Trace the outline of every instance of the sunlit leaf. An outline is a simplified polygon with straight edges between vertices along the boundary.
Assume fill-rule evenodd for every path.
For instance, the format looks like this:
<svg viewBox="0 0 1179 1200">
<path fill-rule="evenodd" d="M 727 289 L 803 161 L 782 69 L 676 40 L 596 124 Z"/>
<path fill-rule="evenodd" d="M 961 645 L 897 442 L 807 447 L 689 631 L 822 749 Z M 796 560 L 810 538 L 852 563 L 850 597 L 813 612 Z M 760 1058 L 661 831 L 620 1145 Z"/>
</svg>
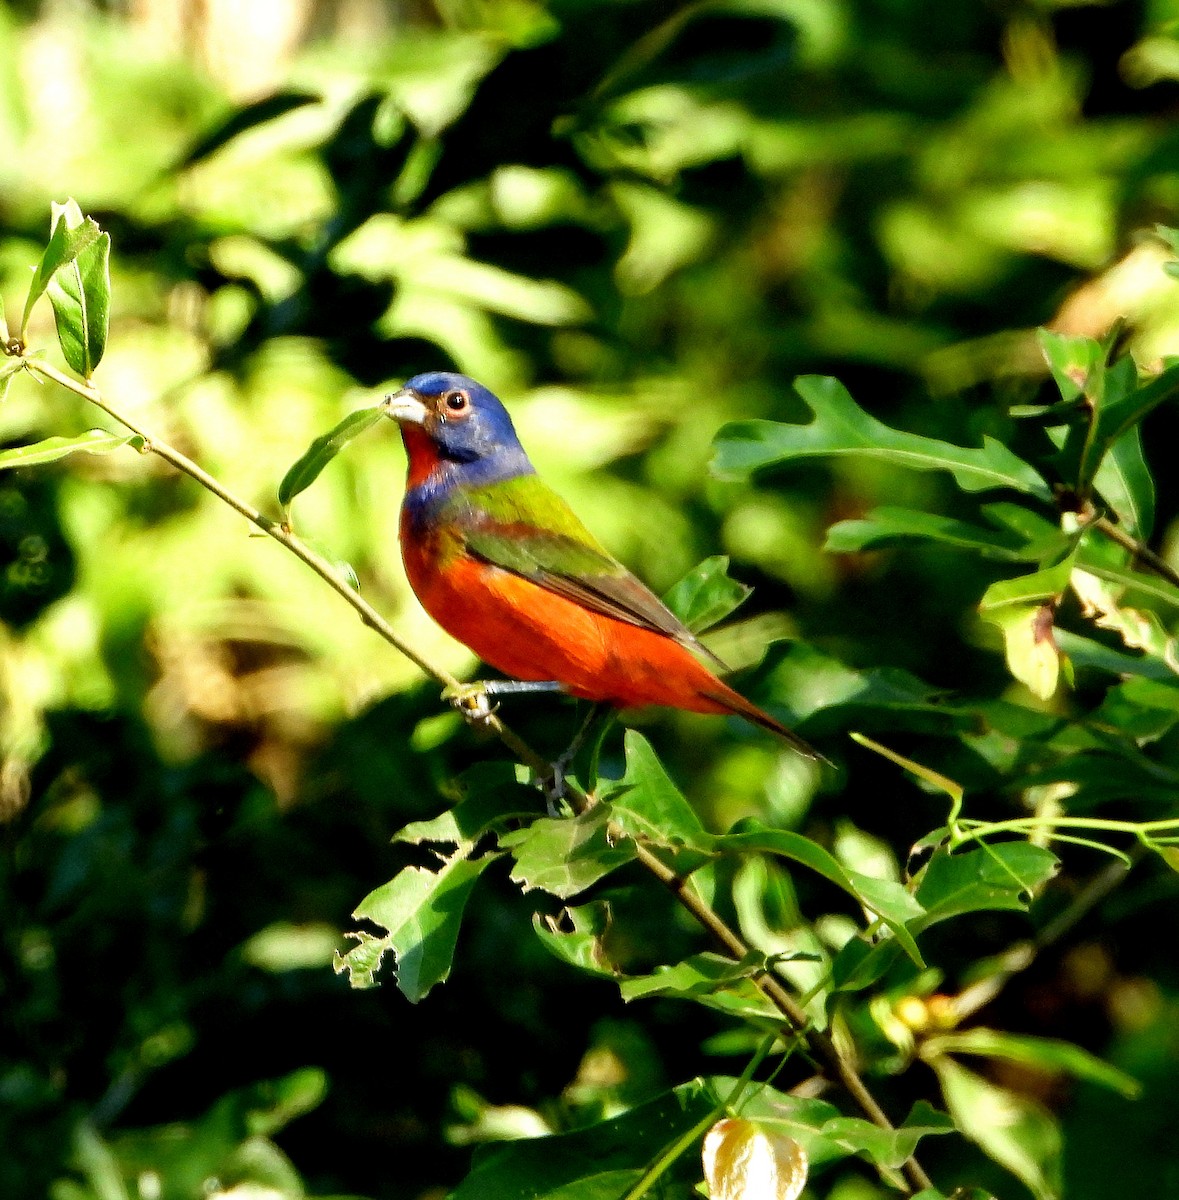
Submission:
<svg viewBox="0 0 1179 1200">
<path fill-rule="evenodd" d="M 244 133 L 256 128 L 267 125 L 294 109 L 321 102 L 322 97 L 314 93 L 294 91 L 284 91 L 270 94 L 235 109 L 194 143 L 174 169 L 183 170 L 211 156 L 228 143 Z"/>
<path fill-rule="evenodd" d="M 32 444 L 0 450 L 0 469 L 33 466 L 54 462 L 77 452 L 98 453 L 107 453 L 126 446 L 141 447 L 144 440 L 137 435 L 115 435 L 99 429 L 92 429 L 83 434 L 72 437 L 54 436 Z"/>
<path fill-rule="evenodd" d="M 708 951 L 691 957 L 673 965 L 659 967 L 649 975 L 629 977 L 620 983 L 622 999 L 629 1000 L 655 995 L 666 995 L 681 998 L 693 998 L 713 993 L 741 980 L 747 980 L 767 969 L 766 955 L 751 951 L 741 962 Z"/>
<path fill-rule="evenodd" d="M 982 910 L 1027 910 L 1034 895 L 1059 869 L 1059 860 L 1050 850 L 1027 842 L 1013 841 L 990 844 L 983 848 L 950 853 L 945 850 L 937 851 L 923 870 L 916 895 L 927 910 L 925 925 L 967 912 Z"/>
<path fill-rule="evenodd" d="M 1064 1072 L 1115 1091 L 1129 1099 L 1136 1098 L 1142 1086 L 1131 1076 L 1091 1054 L 1078 1045 L 1061 1040 L 1014 1034 L 980 1027 L 967 1030 L 941 1035 L 927 1043 L 929 1053 L 970 1054 L 1013 1061 L 1053 1073 Z"/>
<path fill-rule="evenodd" d="M 535 913 L 532 926 L 542 944 L 557 958 L 583 971 L 606 978 L 616 978 L 617 972 L 604 949 L 603 938 L 610 925 L 611 915 L 609 906 L 604 900 L 566 909 L 556 919 Z"/>
<path fill-rule="evenodd" d="M 473 768 L 462 777 L 460 784 L 466 793 L 458 803 L 435 818 L 409 823 L 393 834 L 393 841 L 416 843 L 447 843 L 459 846 L 471 846 L 489 829 L 515 817 L 530 818 L 536 814 L 539 798 L 535 791 L 517 782 L 511 765 L 488 763 Z"/>
<path fill-rule="evenodd" d="M 997 441 L 985 436 L 982 449 L 967 448 L 887 427 L 859 407 L 837 379 L 818 376 L 804 376 L 795 381 L 795 389 L 815 415 L 807 426 L 764 421 L 741 422 L 724 427 L 718 435 L 714 465 L 719 474 L 742 477 L 767 466 L 814 456 L 853 455 L 884 460 L 900 466 L 923 470 L 948 470 L 962 489 L 973 492 L 1007 487 L 1050 502 L 1052 492 L 1037 471 Z"/>
<path fill-rule="evenodd" d="M 45 292 L 55 273 L 103 236 L 96 222 L 89 218 L 84 218 L 76 202 L 71 199 L 62 204 L 51 203 L 51 235 L 31 283 L 23 315 L 20 338 L 26 340 L 28 325 L 34 306 Z"/>
<path fill-rule="evenodd" d="M 50 279 L 47 290 L 54 312 L 59 343 L 68 366 L 88 381 L 104 355 L 108 333 L 111 290 L 109 269 L 110 235 L 102 233 L 60 267 Z"/>
<path fill-rule="evenodd" d="M 816 843 L 799 834 L 785 830 L 754 828 L 716 838 L 716 848 L 731 852 L 759 852 L 775 855 L 796 861 L 826 878 L 879 916 L 892 931 L 911 959 L 919 966 L 924 966 L 920 951 L 904 923 L 925 914 L 923 906 L 899 884 L 846 871 L 832 855 Z"/>
<path fill-rule="evenodd" d="M 569 819 L 540 818 L 522 830 L 500 837 L 500 846 L 511 853 L 516 861 L 510 877 L 525 890 L 536 888 L 565 899 L 574 896 L 634 858 L 634 844 L 628 837 L 612 841 L 608 827 L 611 820 L 609 809 L 602 804 Z"/>
<path fill-rule="evenodd" d="M 409 867 L 369 894 L 353 913 L 356 918 L 373 922 L 388 932 L 378 938 L 362 931 L 351 935 L 359 944 L 345 955 L 336 954 L 336 973 L 348 971 L 353 987 L 371 987 L 375 982 L 375 973 L 385 952 L 391 951 L 395 954 L 397 986 L 411 1002 L 417 1002 L 449 975 L 464 908 L 477 878 L 495 857 L 490 855 L 477 860 L 455 855 L 436 870 Z"/>
<path fill-rule="evenodd" d="M 938 1076 L 948 1108 L 959 1130 L 978 1144 L 989 1156 L 1016 1175 L 1031 1191 L 1038 1200 L 1058 1200 L 1061 1184 L 1061 1137 L 1058 1125 L 1049 1112 L 1036 1102 L 993 1084 L 944 1056 L 938 1056 L 930 1062 Z"/>
<path fill-rule="evenodd" d="M 671 779 L 648 741 L 639 733 L 628 729 L 625 734 L 626 771 L 620 780 L 610 782 L 603 788 L 602 797 L 609 802 L 613 819 L 622 830 L 634 836 L 665 844 L 675 842 L 691 846 L 706 847 L 710 840 L 698 816 Z"/>
<path fill-rule="evenodd" d="M 750 588 L 727 575 L 729 560 L 726 556 L 713 556 L 700 563 L 674 585 L 663 597 L 666 604 L 690 630 L 700 632 L 713 626 L 736 610 L 752 592 Z"/>
<path fill-rule="evenodd" d="M 379 421 L 384 415 L 383 409 L 378 405 L 351 412 L 331 430 L 315 439 L 304 454 L 288 469 L 279 486 L 278 499 L 283 508 L 287 509 L 295 497 L 310 486 L 328 464 L 344 447 L 348 442 Z"/>
</svg>

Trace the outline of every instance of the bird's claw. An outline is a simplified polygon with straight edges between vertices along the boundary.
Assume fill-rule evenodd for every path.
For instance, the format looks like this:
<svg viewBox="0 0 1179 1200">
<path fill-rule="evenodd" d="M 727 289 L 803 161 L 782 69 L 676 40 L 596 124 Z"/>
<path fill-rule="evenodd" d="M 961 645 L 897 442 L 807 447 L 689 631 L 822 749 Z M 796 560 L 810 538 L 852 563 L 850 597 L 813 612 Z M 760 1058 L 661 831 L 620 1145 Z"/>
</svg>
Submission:
<svg viewBox="0 0 1179 1200">
<path fill-rule="evenodd" d="M 449 703 L 466 719 L 476 723 L 486 722 L 497 710 L 498 705 L 491 703 L 485 685 L 479 682 L 462 683 L 446 687 L 442 693 L 442 698 Z"/>
<path fill-rule="evenodd" d="M 569 815 L 571 810 L 567 799 L 568 793 L 566 777 L 568 762 L 563 761 L 563 756 L 550 764 L 550 773 L 541 780 L 541 787 L 544 794 L 548 815 L 553 818 L 560 818 Z"/>
</svg>

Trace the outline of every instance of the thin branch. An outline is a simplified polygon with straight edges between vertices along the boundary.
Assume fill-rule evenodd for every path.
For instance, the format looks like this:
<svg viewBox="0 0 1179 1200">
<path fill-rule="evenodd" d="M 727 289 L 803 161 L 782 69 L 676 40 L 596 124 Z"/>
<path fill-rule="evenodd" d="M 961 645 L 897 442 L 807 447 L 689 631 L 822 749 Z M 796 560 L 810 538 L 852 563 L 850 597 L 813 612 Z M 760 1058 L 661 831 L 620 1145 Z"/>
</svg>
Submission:
<svg viewBox="0 0 1179 1200">
<path fill-rule="evenodd" d="M 398 635 L 388 622 L 341 577 L 330 562 L 315 552 L 282 523 L 269 518 L 234 493 L 189 458 L 111 405 L 93 385 L 73 379 L 42 360 L 20 357 L 24 368 L 57 384 L 93 404 L 118 423 L 144 439 L 144 452 L 152 452 L 204 487 L 255 526 L 294 554 L 355 610 L 364 623 L 429 676 L 450 690 L 461 687 L 458 680 L 420 655 Z M 817 1057 L 823 1060 L 869 1119 L 880 1128 L 890 1131 L 895 1129 L 849 1059 L 826 1033 L 810 1028 L 806 1011 L 775 976 L 763 973 L 753 981 L 782 1016 L 789 1028 L 803 1036 Z M 679 875 L 645 844 L 635 841 L 638 861 L 672 892 L 679 902 L 720 944 L 737 961 L 750 953 L 744 941 Z M 491 731 L 521 761 L 534 770 L 541 782 L 553 780 L 553 766 L 493 713 L 477 716 L 460 708 L 469 723 Z M 913 1189 L 892 1172 L 884 1172 L 889 1181 L 903 1190 L 921 1190 L 933 1184 L 913 1156 L 902 1167 Z M 566 796 L 576 811 L 585 811 L 595 800 L 566 784 Z"/>
<path fill-rule="evenodd" d="M 1093 521 L 1093 526 L 1134 555 L 1136 559 L 1175 586 L 1179 588 L 1179 574 L 1160 556 L 1152 550 L 1142 541 L 1134 537 L 1107 517 L 1099 514 Z"/>
</svg>

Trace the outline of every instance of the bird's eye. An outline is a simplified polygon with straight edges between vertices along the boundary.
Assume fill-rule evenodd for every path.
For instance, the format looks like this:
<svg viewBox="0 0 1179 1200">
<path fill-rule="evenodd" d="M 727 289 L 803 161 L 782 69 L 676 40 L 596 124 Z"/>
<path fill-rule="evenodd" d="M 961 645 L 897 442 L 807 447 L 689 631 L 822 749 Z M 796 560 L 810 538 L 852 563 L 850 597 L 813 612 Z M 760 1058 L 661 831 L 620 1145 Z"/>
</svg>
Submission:
<svg viewBox="0 0 1179 1200">
<path fill-rule="evenodd" d="M 469 403 L 467 395 L 460 391 L 451 391 L 444 396 L 443 401 L 446 408 L 450 413 L 457 414 L 461 413 L 467 409 Z"/>
</svg>

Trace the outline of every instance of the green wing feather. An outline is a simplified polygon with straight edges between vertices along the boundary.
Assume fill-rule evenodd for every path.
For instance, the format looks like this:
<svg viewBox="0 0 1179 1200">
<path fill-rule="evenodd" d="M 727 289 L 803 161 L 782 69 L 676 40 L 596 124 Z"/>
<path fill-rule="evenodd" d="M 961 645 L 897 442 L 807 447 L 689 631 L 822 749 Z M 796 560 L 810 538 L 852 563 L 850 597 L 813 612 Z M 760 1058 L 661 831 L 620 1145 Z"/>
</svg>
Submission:
<svg viewBox="0 0 1179 1200">
<path fill-rule="evenodd" d="M 517 574 L 592 610 L 665 635 L 725 667 L 651 591 L 598 543 L 566 503 L 535 475 L 518 477 L 464 493 L 453 517 L 469 552 L 489 563 Z"/>
</svg>

